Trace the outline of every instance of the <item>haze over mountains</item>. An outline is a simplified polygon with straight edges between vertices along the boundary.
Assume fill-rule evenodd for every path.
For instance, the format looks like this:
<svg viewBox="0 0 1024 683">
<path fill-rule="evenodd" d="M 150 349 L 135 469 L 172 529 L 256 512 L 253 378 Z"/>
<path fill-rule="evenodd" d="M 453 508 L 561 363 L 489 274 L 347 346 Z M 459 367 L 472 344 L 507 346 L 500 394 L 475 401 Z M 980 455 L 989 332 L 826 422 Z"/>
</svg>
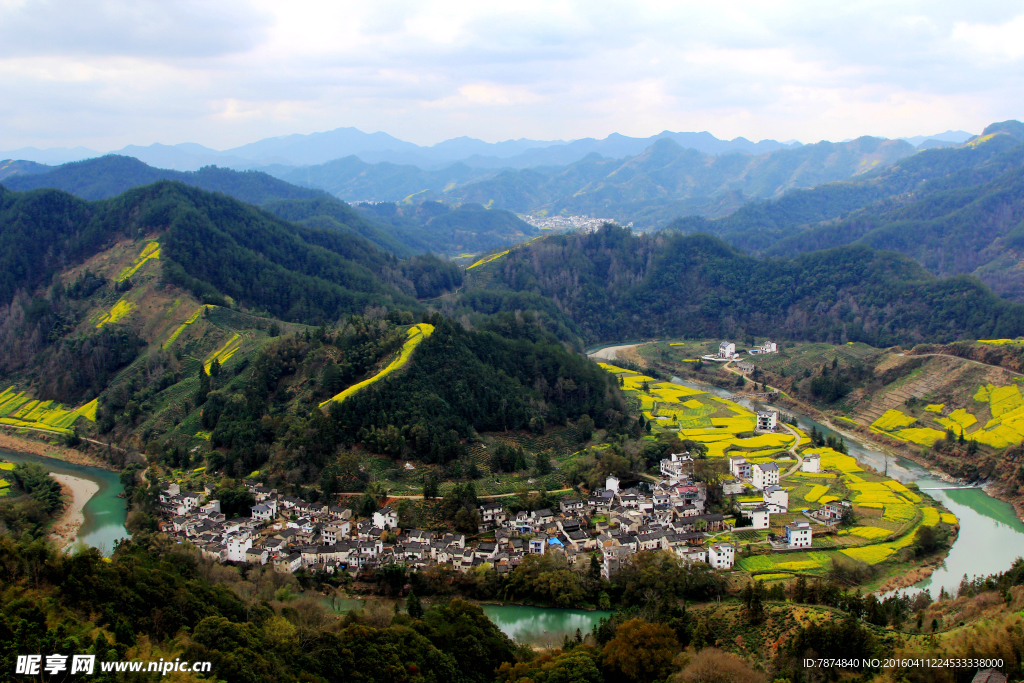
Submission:
<svg viewBox="0 0 1024 683">
<path fill-rule="evenodd" d="M 570 141 L 510 140 L 493 143 L 463 136 L 425 147 L 404 141 L 382 132 L 368 133 L 350 127 L 306 135 L 300 134 L 268 138 L 226 150 L 217 150 L 195 143 L 132 145 L 105 153 L 83 147 L 41 149 L 29 147 L 0 152 L 0 159 L 26 160 L 49 165 L 62 164 L 108 154 L 132 156 L 153 166 L 191 172 L 209 164 L 244 170 L 276 165 L 297 167 L 321 164 L 353 155 L 367 163 L 390 162 L 432 170 L 458 162 L 477 168 L 523 168 L 538 166 L 571 164 L 593 153 L 612 158 L 622 158 L 642 152 L 657 140 L 668 137 L 682 147 L 708 154 L 742 153 L 759 154 L 801 146 L 797 141 L 780 142 L 773 140 L 750 141 L 742 137 L 723 141 L 707 132 L 664 132 L 645 138 L 630 137 L 614 133 L 603 139 L 586 138 Z M 963 131 L 947 131 L 933 136 L 921 135 L 904 139 L 914 146 L 937 143 L 955 144 L 964 142 L 972 135 Z"/>
</svg>

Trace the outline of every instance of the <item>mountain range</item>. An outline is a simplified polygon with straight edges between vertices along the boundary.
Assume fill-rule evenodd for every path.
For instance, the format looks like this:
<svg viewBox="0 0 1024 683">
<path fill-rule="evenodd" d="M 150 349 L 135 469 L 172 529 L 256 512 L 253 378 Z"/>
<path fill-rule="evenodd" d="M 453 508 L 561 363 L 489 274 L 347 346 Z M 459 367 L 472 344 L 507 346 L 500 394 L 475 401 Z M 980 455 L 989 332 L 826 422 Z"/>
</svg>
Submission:
<svg viewBox="0 0 1024 683">
<path fill-rule="evenodd" d="M 937 276 L 975 275 L 1004 297 L 1024 302 L 1024 268 L 1020 265 L 1024 252 L 1024 123 L 1009 121 L 989 125 L 979 137 L 960 147 L 927 150 L 904 159 L 865 178 L 825 184 L 812 189 L 795 191 L 770 201 L 749 203 L 730 215 L 712 220 L 695 215 L 669 223 L 668 230 L 713 234 L 752 254 L 780 257 L 850 244 L 861 244 L 909 255 Z"/>
<path fill-rule="evenodd" d="M 195 143 L 131 145 L 107 153 L 136 157 L 150 165 L 174 170 L 193 171 L 209 164 L 242 170 L 271 166 L 299 167 L 322 164 L 348 156 L 355 156 L 368 163 L 386 162 L 435 170 L 459 162 L 475 168 L 521 168 L 570 164 L 594 153 L 613 158 L 622 158 L 640 153 L 659 139 L 668 138 L 683 147 L 714 155 L 732 153 L 759 154 L 800 146 L 800 142 L 767 140 L 753 142 L 742 137 L 726 140 L 719 139 L 707 132 L 673 132 L 667 130 L 650 137 L 631 137 L 614 133 L 603 139 L 586 138 L 570 141 L 518 139 L 492 143 L 463 136 L 425 147 L 404 141 L 382 132 L 366 133 L 351 127 L 323 132 L 272 137 L 225 150 L 217 150 Z M 29 147 L 0 152 L 0 159 L 26 160 L 50 165 L 59 164 L 100 156 L 105 153 L 80 147 L 40 149 Z M 971 136 L 963 131 L 949 131 L 937 135 L 903 138 L 915 146 L 961 143 Z"/>
</svg>

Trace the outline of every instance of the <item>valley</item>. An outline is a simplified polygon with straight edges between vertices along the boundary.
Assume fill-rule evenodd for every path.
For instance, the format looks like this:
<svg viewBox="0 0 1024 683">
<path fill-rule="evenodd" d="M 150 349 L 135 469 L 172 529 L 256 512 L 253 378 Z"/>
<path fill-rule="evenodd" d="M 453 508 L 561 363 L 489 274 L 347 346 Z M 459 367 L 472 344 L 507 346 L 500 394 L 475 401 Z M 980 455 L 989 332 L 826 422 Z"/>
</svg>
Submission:
<svg viewBox="0 0 1024 683">
<path fill-rule="evenodd" d="M 773 257 L 743 253 L 728 235 L 688 234 L 678 225 L 643 235 L 614 225 L 566 233 L 537 230 L 507 211 L 475 203 L 393 202 L 358 207 L 256 174 L 209 169 L 173 176 L 115 158 L 19 177 L 43 182 L 34 189 L 0 188 L 0 295 L 0 425 L 14 446 L 100 462 L 114 471 L 78 473 L 101 486 L 78 534 L 97 575 L 132 564 L 145 585 L 165 558 L 201 579 L 180 591 L 214 591 L 223 598 L 203 616 L 181 614 L 186 647 L 220 651 L 203 629 L 246 623 L 239 610 L 302 610 L 327 633 L 338 624 L 388 638 L 465 614 L 495 646 L 491 670 L 534 666 L 514 659 L 509 634 L 526 633 L 556 661 L 574 656 L 606 671 L 632 628 L 661 630 L 670 656 L 720 648 L 759 671 L 796 676 L 798 655 L 831 647 L 816 638 L 844 628 L 868 652 L 895 653 L 906 647 L 985 648 L 1005 654 L 1002 640 L 978 645 L 992 619 L 1013 631 L 1019 595 L 1019 521 L 978 490 L 952 490 L 920 465 L 1021 506 L 1020 473 L 1024 308 L 974 279 L 929 272 L 928 263 L 859 243 Z M 2 547 L 13 559 L 43 541 L 64 504 L 30 463 L 58 470 L 72 466 L 11 451 L 0 504 L 0 521 L 19 535 Z M 1009 135 L 997 135 L 972 146 L 934 150 L 984 177 Z M 128 650 L 127 620 L 160 653 L 174 650 L 150 616 L 130 611 L 124 621 L 109 617 L 110 641 Z M 888 193 L 903 170 L 889 164 L 853 182 Z M 560 624 L 557 638 L 526 628 L 540 614 Z M 606 618 L 554 619 L 562 608 L 593 609 Z M 734 340 L 741 356 L 714 362 L 722 339 Z M 288 648 L 262 630 L 253 642 L 274 653 Z M 594 361 L 582 349 L 611 339 L 636 340 L 607 346 Z M 433 644 L 437 666 L 457 666 Z M 217 668 L 228 679 L 239 675 L 225 659 Z M 53 567 L 79 561 L 54 553 Z M 66 189 L 47 188 L 51 173 Z"/>
</svg>

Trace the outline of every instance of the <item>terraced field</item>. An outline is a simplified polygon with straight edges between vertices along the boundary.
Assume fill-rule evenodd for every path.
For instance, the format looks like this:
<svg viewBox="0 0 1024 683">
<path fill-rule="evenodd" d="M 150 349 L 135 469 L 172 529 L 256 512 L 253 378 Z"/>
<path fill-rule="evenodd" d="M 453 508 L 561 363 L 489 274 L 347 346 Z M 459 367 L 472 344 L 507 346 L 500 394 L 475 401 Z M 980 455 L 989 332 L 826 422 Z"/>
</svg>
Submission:
<svg viewBox="0 0 1024 683">
<path fill-rule="evenodd" d="M 98 404 L 96 398 L 75 410 L 70 410 L 55 402 L 34 400 L 27 397 L 24 392 L 15 391 L 13 387 L 9 387 L 0 394 L 0 424 L 21 427 L 26 427 L 65 434 L 70 434 L 74 424 L 80 417 L 95 422 Z"/>
</svg>

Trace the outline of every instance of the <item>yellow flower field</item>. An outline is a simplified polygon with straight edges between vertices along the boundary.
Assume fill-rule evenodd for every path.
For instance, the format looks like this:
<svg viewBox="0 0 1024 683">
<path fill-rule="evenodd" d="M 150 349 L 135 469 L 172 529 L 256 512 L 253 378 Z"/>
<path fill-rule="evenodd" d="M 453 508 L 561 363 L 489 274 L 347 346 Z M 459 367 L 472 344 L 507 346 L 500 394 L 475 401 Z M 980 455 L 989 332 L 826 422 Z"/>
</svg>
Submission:
<svg viewBox="0 0 1024 683">
<path fill-rule="evenodd" d="M 930 428 L 910 428 L 906 429 L 901 429 L 894 433 L 896 436 L 904 440 L 920 445 L 932 446 L 937 440 L 945 437 L 945 433 L 941 431 Z"/>
<path fill-rule="evenodd" d="M 894 553 L 893 549 L 884 544 L 878 544 L 861 547 L 849 548 L 845 548 L 839 551 L 853 559 L 870 564 L 877 564 L 884 561 Z"/>
<path fill-rule="evenodd" d="M 434 326 L 426 323 L 420 323 L 411 327 L 407 334 L 407 338 L 398 357 L 377 374 L 346 389 L 330 399 L 321 403 L 320 408 L 331 402 L 341 402 L 346 398 L 364 387 L 381 380 L 388 375 L 404 366 L 417 346 L 434 332 Z"/>
<path fill-rule="evenodd" d="M 20 427 L 27 427 L 68 434 L 78 417 L 83 417 L 95 423 L 97 406 L 97 399 L 93 399 L 76 410 L 68 410 L 56 402 L 32 400 L 25 397 L 24 392 L 15 392 L 12 386 L 0 393 L 0 423 Z"/>
<path fill-rule="evenodd" d="M 511 250 L 506 250 L 501 252 L 484 257 L 474 263 L 467 268 L 467 270 L 472 269 L 485 264 L 493 261 L 507 254 Z"/>
<path fill-rule="evenodd" d="M 850 533 L 870 540 L 877 540 L 885 538 L 892 534 L 892 531 L 878 527 L 870 526 L 859 526 L 850 529 Z"/>
<path fill-rule="evenodd" d="M 116 279 L 119 283 L 135 274 L 148 260 L 160 258 L 160 244 L 156 241 L 151 241 L 146 243 L 138 257 L 134 260 L 133 264 L 123 269 Z"/>
<path fill-rule="evenodd" d="M 108 313 L 103 316 L 96 325 L 97 329 L 108 323 L 117 323 L 131 312 L 135 308 L 135 304 L 124 299 L 121 299 L 114 304 Z"/>
<path fill-rule="evenodd" d="M 907 503 L 892 503 L 890 504 L 885 504 L 884 508 L 883 519 L 896 522 L 907 522 L 913 520 L 917 513 L 917 508 L 913 504 Z"/>
<path fill-rule="evenodd" d="M 952 525 L 958 524 L 958 520 L 954 513 L 945 512 L 940 514 L 940 518 L 941 522 Z"/>
<path fill-rule="evenodd" d="M 909 426 L 915 422 L 916 418 L 906 415 L 899 410 L 889 409 L 879 418 L 872 422 L 870 426 L 886 431 L 894 431 L 900 428 Z"/>
<path fill-rule="evenodd" d="M 204 363 L 204 368 L 208 373 L 215 358 L 221 366 L 228 361 L 241 346 L 240 334 L 236 332 L 218 349 L 208 356 Z"/>
<path fill-rule="evenodd" d="M 944 409 L 945 404 L 930 404 L 925 407 L 925 411 L 929 412 L 940 413 Z"/>
<path fill-rule="evenodd" d="M 923 517 L 921 523 L 924 526 L 936 526 L 940 521 L 940 514 L 936 507 L 924 507 L 922 510 Z"/>
<path fill-rule="evenodd" d="M 190 325 L 197 321 L 204 310 L 212 309 L 215 306 L 208 304 L 204 304 L 194 311 L 187 320 L 178 327 L 163 344 L 161 348 L 165 350 L 169 348 L 186 329 Z"/>
<path fill-rule="evenodd" d="M 811 490 L 805 495 L 805 499 L 810 502 L 817 502 L 822 496 L 828 492 L 829 487 L 824 485 L 814 485 Z"/>
</svg>

